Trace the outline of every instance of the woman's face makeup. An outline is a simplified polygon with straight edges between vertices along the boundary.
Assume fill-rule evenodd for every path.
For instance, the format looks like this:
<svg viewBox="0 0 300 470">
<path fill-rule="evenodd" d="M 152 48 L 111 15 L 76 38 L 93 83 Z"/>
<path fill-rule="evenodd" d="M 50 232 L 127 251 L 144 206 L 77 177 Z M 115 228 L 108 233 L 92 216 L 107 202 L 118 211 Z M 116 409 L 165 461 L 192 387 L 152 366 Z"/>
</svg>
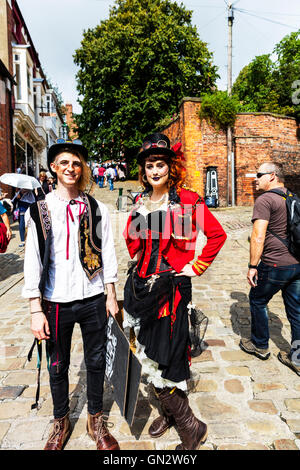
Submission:
<svg viewBox="0 0 300 470">
<path fill-rule="evenodd" d="M 167 163 L 163 160 L 158 159 L 153 161 L 146 159 L 145 164 L 145 174 L 149 184 L 153 187 L 159 188 L 166 185 L 168 181 L 169 177 L 169 167 Z"/>
</svg>

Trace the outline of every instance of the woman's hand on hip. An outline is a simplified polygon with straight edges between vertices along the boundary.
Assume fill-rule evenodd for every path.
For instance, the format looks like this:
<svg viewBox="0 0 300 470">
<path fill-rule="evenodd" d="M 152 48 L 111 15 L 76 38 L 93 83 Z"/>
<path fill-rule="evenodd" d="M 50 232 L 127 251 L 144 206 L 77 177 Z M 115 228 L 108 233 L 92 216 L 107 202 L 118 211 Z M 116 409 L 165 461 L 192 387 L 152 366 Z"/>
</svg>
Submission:
<svg viewBox="0 0 300 470">
<path fill-rule="evenodd" d="M 196 275 L 196 274 L 193 269 L 191 264 L 186 264 L 183 268 L 181 272 L 176 274 L 175 276 L 180 276 L 195 277 Z"/>
</svg>

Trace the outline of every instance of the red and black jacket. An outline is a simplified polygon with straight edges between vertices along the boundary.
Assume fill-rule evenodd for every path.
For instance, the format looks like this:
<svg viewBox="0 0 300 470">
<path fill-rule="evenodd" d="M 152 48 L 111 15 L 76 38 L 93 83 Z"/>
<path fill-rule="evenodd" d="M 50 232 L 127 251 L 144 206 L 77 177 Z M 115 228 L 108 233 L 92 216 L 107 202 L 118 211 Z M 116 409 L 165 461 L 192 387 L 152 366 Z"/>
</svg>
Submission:
<svg viewBox="0 0 300 470">
<path fill-rule="evenodd" d="M 221 225 L 209 210 L 203 200 L 196 192 L 182 188 L 174 200 L 170 200 L 166 216 L 162 238 L 162 256 L 178 274 L 186 264 L 194 260 L 197 237 L 200 229 L 207 238 L 207 242 L 203 249 L 201 254 L 196 258 L 192 266 L 194 271 L 197 275 L 201 275 L 208 267 L 212 262 L 224 244 L 227 237 Z M 135 222 L 140 202 L 138 200 L 136 206 L 130 214 L 123 235 L 125 239 L 129 253 L 132 258 L 142 249 L 143 245 L 140 232 Z"/>
</svg>

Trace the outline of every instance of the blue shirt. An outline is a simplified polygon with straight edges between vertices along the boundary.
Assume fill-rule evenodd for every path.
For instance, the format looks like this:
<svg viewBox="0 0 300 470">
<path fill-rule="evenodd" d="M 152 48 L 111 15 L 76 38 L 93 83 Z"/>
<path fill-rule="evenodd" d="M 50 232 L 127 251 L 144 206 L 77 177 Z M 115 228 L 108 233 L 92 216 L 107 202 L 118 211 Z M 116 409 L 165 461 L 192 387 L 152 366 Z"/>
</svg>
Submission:
<svg viewBox="0 0 300 470">
<path fill-rule="evenodd" d="M 0 200 L 0 215 L 1 215 L 7 212 L 2 203 L 1 202 Z"/>
</svg>

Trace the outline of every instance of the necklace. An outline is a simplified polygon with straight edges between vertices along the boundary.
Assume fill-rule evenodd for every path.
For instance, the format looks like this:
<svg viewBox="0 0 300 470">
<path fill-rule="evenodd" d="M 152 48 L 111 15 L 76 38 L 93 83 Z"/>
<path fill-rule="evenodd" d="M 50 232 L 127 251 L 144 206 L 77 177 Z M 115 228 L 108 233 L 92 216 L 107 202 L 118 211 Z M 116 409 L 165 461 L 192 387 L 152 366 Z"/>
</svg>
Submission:
<svg viewBox="0 0 300 470">
<path fill-rule="evenodd" d="M 160 207 L 166 203 L 168 199 L 168 193 L 165 193 L 162 197 L 162 198 L 157 201 L 151 201 L 150 197 L 152 196 L 148 195 L 143 197 L 143 202 L 146 208 L 149 212 L 156 211 Z"/>
</svg>

